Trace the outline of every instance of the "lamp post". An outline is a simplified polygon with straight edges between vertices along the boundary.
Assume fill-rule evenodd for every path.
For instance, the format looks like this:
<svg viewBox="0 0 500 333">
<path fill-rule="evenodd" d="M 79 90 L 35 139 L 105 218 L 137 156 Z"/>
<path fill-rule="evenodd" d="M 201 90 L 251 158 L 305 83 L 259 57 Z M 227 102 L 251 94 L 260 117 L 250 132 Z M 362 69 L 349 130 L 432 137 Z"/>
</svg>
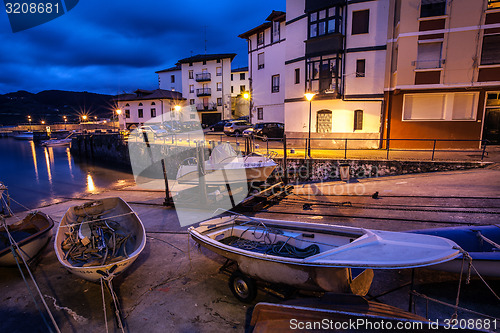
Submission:
<svg viewBox="0 0 500 333">
<path fill-rule="evenodd" d="M 67 117 L 65 116 L 63 116 L 64 121 L 65 125 L 65 130 L 67 129 L 67 125 L 66 127 L 67 123 Z"/>
<path fill-rule="evenodd" d="M 252 120 L 252 116 L 251 114 L 252 108 L 252 101 L 251 96 L 249 92 L 245 92 L 243 95 L 243 97 L 244 99 L 249 101 L 249 121 L 251 124 Z"/>
<path fill-rule="evenodd" d="M 311 158 L 311 142 L 310 144 L 311 136 L 311 123 L 312 105 L 312 100 L 315 95 L 314 93 L 309 92 L 305 94 L 306 99 L 308 100 L 310 105 L 309 112 L 309 121 L 308 136 L 307 153 L 309 158 Z"/>
<path fill-rule="evenodd" d="M 32 119 L 30 115 L 28 115 L 28 119 L 30 126 L 30 132 L 32 132 L 32 126 L 31 125 Z"/>
<path fill-rule="evenodd" d="M 174 109 L 176 111 L 176 115 L 177 114 L 179 119 L 178 119 L 180 122 L 180 116 L 179 118 L 181 107 L 180 105 L 176 105 L 175 104 Z"/>
<path fill-rule="evenodd" d="M 117 109 L 116 112 L 117 123 L 118 131 L 120 130 L 119 117 L 122 112 L 122 110 L 121 109 Z"/>
<path fill-rule="evenodd" d="M 83 124 L 82 123 L 86 121 L 87 117 L 87 115 L 83 115 L 82 117 L 82 121 L 80 125 L 81 125 L 81 129 L 83 132 Z"/>
</svg>

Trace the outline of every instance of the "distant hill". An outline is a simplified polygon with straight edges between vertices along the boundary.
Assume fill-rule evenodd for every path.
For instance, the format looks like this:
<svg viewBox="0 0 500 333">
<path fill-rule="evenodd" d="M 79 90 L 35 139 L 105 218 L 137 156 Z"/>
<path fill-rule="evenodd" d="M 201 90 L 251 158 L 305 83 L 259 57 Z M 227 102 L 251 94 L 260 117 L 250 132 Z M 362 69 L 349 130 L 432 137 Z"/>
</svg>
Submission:
<svg viewBox="0 0 500 333">
<path fill-rule="evenodd" d="M 99 118 L 110 118 L 112 114 L 113 104 L 112 100 L 113 96 L 86 92 L 78 92 L 55 90 L 47 90 L 36 94 L 25 91 L 19 91 L 0 95 L 0 125 L 12 125 L 20 123 L 28 123 L 27 116 L 30 115 L 34 123 L 38 123 L 44 119 L 48 124 L 52 123 L 63 122 L 63 116 L 67 117 L 69 122 L 78 121 L 79 115 L 86 114 L 91 117 L 97 116 Z"/>
</svg>

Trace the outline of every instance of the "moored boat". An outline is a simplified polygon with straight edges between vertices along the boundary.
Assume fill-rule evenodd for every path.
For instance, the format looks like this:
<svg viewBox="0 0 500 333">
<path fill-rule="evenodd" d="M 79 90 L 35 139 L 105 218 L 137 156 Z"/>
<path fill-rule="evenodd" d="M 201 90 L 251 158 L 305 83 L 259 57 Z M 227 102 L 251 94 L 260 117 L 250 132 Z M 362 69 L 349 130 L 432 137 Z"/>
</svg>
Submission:
<svg viewBox="0 0 500 333">
<path fill-rule="evenodd" d="M 500 277 L 500 224 L 493 225 L 472 226 L 426 229 L 412 231 L 413 233 L 437 236 L 446 238 L 451 240 L 458 244 L 468 255 L 472 260 L 472 264 L 479 274 L 483 276 Z M 431 269 L 435 269 L 455 273 L 460 273 L 462 269 L 463 256 L 461 254 L 457 259 L 429 267 Z M 476 271 L 472 268 L 471 274 L 477 275 Z M 467 269 L 468 262 L 465 262 L 464 269 Z"/>
<path fill-rule="evenodd" d="M 7 226 L 7 231 L 4 225 L 0 226 L 0 266 L 16 266 L 16 261 L 11 250 L 11 244 L 7 232 L 8 231 L 21 250 L 16 255 L 21 255 L 27 263 L 34 258 L 43 248 L 49 241 L 52 235 L 51 230 L 54 224 L 51 218 L 40 212 L 33 212 L 28 214 L 25 218 L 17 223 Z"/>
<path fill-rule="evenodd" d="M 116 197 L 114 198 L 107 198 L 89 202 L 79 206 L 70 207 L 62 219 L 58 229 L 54 244 L 56 255 L 61 264 L 70 272 L 84 279 L 95 282 L 104 276 L 111 273 L 115 276 L 123 272 L 134 262 L 145 247 L 146 237 L 144 226 L 137 215 L 123 199 Z"/>
<path fill-rule="evenodd" d="M 43 141 L 41 145 L 51 147 L 56 146 L 66 146 L 71 144 L 72 139 L 70 138 L 66 138 L 64 139 L 54 139 Z"/>
<path fill-rule="evenodd" d="M 33 140 L 33 132 L 22 132 L 14 136 L 14 139 L 19 140 Z"/>
<path fill-rule="evenodd" d="M 267 156 L 258 154 L 253 154 L 245 156 L 241 156 L 234 151 L 229 144 L 222 144 L 215 148 L 208 159 L 203 165 L 205 183 L 209 185 L 221 185 L 238 183 L 257 182 L 264 182 L 269 177 L 278 164 L 271 158 Z M 177 174 L 177 180 L 179 183 L 198 184 L 200 179 L 198 170 L 199 166 L 195 158 L 190 158 L 185 160 L 179 167 Z"/>
<path fill-rule="evenodd" d="M 355 285 L 354 290 L 351 268 L 372 269 L 398 269 L 420 267 L 441 263 L 454 259 L 459 255 L 458 246 L 452 241 L 438 237 L 405 233 L 373 230 L 343 226 L 263 219 L 255 219 L 242 216 L 232 215 L 212 219 L 201 223 L 198 227 L 192 227 L 188 230 L 192 238 L 201 245 L 218 254 L 237 263 L 238 269 L 247 276 L 273 283 L 290 285 L 302 289 L 337 292 L 350 292 L 362 294 L 367 292 L 372 279 L 364 279 L 364 286 Z M 248 294 L 248 281 L 240 277 L 234 283 L 234 289 L 241 289 L 243 294 Z"/>
</svg>

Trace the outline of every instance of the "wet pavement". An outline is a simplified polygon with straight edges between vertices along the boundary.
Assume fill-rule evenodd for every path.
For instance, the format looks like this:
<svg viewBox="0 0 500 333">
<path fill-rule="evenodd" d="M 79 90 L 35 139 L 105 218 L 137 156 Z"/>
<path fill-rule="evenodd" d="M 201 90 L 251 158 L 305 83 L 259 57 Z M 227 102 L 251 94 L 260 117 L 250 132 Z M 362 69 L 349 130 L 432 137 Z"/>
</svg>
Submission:
<svg viewBox="0 0 500 333">
<path fill-rule="evenodd" d="M 164 191 L 144 190 L 136 186 L 92 194 L 82 198 L 74 198 L 40 209 L 58 222 L 70 206 L 78 205 L 88 199 L 119 196 L 126 200 L 142 219 L 147 231 L 147 245 L 137 260 L 124 274 L 114 279 L 114 288 L 119 297 L 127 331 L 176 332 L 243 332 L 247 328 L 251 306 L 260 301 L 279 302 L 279 298 L 260 291 L 255 302 L 247 306 L 234 298 L 227 285 L 228 276 L 217 271 L 225 260 L 190 241 L 185 228 L 180 226 L 174 209 L 162 206 Z M 486 224 L 499 223 L 500 201 L 500 169 L 496 164 L 483 169 L 363 179 L 348 183 L 336 182 L 296 185 L 293 193 L 279 204 L 255 213 L 257 217 L 337 224 L 368 228 L 399 231 L 470 224 Z M 100 284 L 84 281 L 66 271 L 59 263 L 51 243 L 44 250 L 37 263 L 32 266 L 34 276 L 62 332 L 87 332 L 106 331 Z M 42 332 L 47 331 L 19 273 L 16 268 L 0 268 L 1 332 Z M 411 281 L 411 270 L 392 271 L 377 271 L 368 296 L 407 311 L 409 303 L 408 286 L 383 296 L 375 297 Z M 457 296 L 459 275 L 416 268 L 414 290 L 453 305 Z M 500 303 L 478 278 L 473 278 L 470 284 L 462 284 L 459 305 L 500 319 Z M 429 304 L 427 316 L 432 320 L 450 318 L 454 310 L 441 305 Z M 106 314 L 110 331 L 119 331 L 113 316 L 110 295 L 106 292 Z M 417 314 L 425 316 L 427 307 L 425 300 L 416 299 Z M 500 295 L 500 278 L 491 278 L 486 281 Z M 476 314 L 469 314 L 459 311 L 459 318 L 481 318 Z M 302 210 L 305 202 L 312 203 L 311 210 Z M 371 198 L 378 191 L 378 199 Z"/>
</svg>

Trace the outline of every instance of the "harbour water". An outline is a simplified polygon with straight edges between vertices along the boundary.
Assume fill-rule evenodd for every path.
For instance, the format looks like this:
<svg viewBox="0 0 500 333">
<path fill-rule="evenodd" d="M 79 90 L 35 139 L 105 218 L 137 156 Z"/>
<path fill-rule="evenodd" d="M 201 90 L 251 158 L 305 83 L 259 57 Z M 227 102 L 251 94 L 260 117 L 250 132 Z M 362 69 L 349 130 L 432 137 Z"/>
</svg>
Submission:
<svg viewBox="0 0 500 333">
<path fill-rule="evenodd" d="M 23 141 L 10 138 L 0 138 L 0 181 L 7 185 L 9 193 L 12 199 L 11 208 L 15 211 L 21 211 L 27 208 L 32 209 L 59 201 L 68 197 L 75 197 L 98 192 L 106 188 L 118 188 L 133 183 L 133 175 L 125 171 L 120 171 L 83 161 L 76 161 L 71 154 L 69 147 L 44 147 L 31 141 Z"/>
</svg>

